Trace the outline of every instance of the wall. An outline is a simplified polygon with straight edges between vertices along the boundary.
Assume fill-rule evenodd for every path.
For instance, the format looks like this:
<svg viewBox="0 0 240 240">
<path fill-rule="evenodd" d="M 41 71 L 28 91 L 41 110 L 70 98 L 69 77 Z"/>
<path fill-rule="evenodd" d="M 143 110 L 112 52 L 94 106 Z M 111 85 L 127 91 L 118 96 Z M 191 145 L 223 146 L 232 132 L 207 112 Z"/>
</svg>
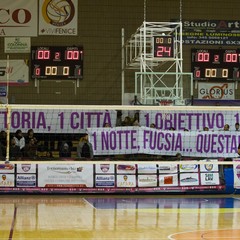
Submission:
<svg viewBox="0 0 240 240">
<path fill-rule="evenodd" d="M 37 95 L 37 90 L 34 86 L 34 81 L 30 78 L 30 85 L 26 87 L 10 87 L 9 94 L 9 102 L 20 104 L 109 104 L 113 105 L 117 104 L 121 104 L 121 29 L 124 28 L 126 41 L 144 21 L 144 2 L 146 2 L 145 20 L 149 22 L 171 21 L 173 19 L 179 19 L 181 14 L 182 19 L 192 20 L 196 19 L 209 20 L 238 20 L 240 2 L 235 0 L 223 1 L 225 0 L 204 0 L 198 1 L 186 0 L 182 1 L 182 6 L 180 9 L 180 1 L 172 0 L 150 0 L 146 1 L 132 0 L 123 0 L 119 1 L 107 0 L 95 0 L 87 1 L 79 0 L 78 7 L 79 5 L 78 14 L 79 18 L 78 27 L 79 35 L 75 37 L 43 36 L 35 37 L 31 39 L 31 45 L 83 45 L 84 49 L 84 79 L 80 82 L 80 86 L 75 95 L 72 83 L 67 83 L 45 82 L 40 84 L 40 93 Z M 183 64 L 185 73 L 190 71 L 190 51 L 193 45 L 184 45 L 183 54 L 184 60 Z M 125 92 L 134 92 L 134 72 L 127 69 L 126 73 Z M 6 55 L 4 52 L 4 38 L 0 37 L 0 59 L 5 59 Z M 19 58 L 30 59 L 30 54 L 10 54 L 10 59 Z M 236 99 L 240 95 L 236 92 Z M 189 92 L 189 89 L 184 90 Z"/>
</svg>

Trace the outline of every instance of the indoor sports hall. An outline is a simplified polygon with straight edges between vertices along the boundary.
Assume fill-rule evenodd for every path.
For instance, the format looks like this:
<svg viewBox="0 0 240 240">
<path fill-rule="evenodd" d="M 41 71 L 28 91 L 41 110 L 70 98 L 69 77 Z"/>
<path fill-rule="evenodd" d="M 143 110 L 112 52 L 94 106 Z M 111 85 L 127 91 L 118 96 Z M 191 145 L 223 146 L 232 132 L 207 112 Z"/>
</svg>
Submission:
<svg viewBox="0 0 240 240">
<path fill-rule="evenodd" d="M 103 240 L 150 240 L 154 239 L 179 240 L 221 240 L 240 239 L 239 217 L 240 217 L 240 97 L 238 84 L 240 80 L 240 24 L 239 15 L 240 3 L 235 0 L 228 1 L 152 0 L 111 1 L 107 0 L 40 0 L 30 1 L 0 0 L 0 240 L 47 240 L 51 239 L 70 240 L 74 239 Z"/>
</svg>

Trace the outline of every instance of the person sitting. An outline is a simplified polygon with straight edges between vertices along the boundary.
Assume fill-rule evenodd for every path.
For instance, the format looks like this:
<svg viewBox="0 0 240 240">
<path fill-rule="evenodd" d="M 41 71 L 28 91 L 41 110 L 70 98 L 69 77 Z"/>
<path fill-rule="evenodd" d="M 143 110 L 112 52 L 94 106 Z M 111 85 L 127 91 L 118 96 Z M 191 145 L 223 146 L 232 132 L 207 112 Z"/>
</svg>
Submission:
<svg viewBox="0 0 240 240">
<path fill-rule="evenodd" d="M 38 142 L 34 134 L 34 133 L 33 129 L 29 129 L 25 138 L 25 143 L 28 144 L 29 143 L 31 139 L 33 139 L 35 144 L 39 143 Z"/>
<path fill-rule="evenodd" d="M 29 142 L 26 144 L 25 149 L 24 157 L 36 159 L 37 155 L 37 145 L 35 140 L 33 139 L 35 138 L 30 138 Z"/>
<path fill-rule="evenodd" d="M 60 158 L 65 157 L 66 158 L 71 157 L 71 150 L 68 144 L 69 143 L 64 142 L 66 143 L 63 143 L 61 147 L 59 152 L 59 156 Z"/>
<path fill-rule="evenodd" d="M 9 154 L 10 160 L 17 160 L 21 158 L 22 156 L 22 154 L 20 148 L 16 143 L 16 142 L 15 138 L 12 138 L 11 140 L 11 144 L 9 150 Z"/>
<path fill-rule="evenodd" d="M 46 150 L 45 158 L 49 159 L 53 159 L 54 157 L 51 151 L 49 149 L 47 152 Z"/>
<path fill-rule="evenodd" d="M 6 157 L 7 140 L 7 132 L 3 130 L 0 132 L 0 139 L 1 147 L 2 155 Z"/>
<path fill-rule="evenodd" d="M 81 136 L 79 143 L 77 147 L 77 156 L 80 158 L 86 158 L 93 159 L 93 149 L 92 145 L 89 141 L 87 132 L 82 138 Z"/>
</svg>

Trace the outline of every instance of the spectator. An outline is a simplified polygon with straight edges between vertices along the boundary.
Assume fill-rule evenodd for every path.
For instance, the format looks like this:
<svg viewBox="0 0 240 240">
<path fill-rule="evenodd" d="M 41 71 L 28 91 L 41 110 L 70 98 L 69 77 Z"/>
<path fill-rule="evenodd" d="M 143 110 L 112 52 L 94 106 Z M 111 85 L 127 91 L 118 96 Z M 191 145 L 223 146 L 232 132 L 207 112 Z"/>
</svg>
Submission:
<svg viewBox="0 0 240 240">
<path fill-rule="evenodd" d="M 37 155 L 37 146 L 36 142 L 34 138 L 30 138 L 29 142 L 25 145 L 25 151 L 24 156 L 30 158 L 36 159 Z"/>
<path fill-rule="evenodd" d="M 134 118 L 132 120 L 132 126 L 140 126 L 139 119 L 139 111 L 137 111 L 136 113 L 135 111 Z"/>
<path fill-rule="evenodd" d="M 224 130 L 225 131 L 229 131 L 230 129 L 230 128 L 229 124 L 225 124 L 224 127 L 223 131 Z"/>
<path fill-rule="evenodd" d="M 204 127 L 203 130 L 204 131 L 209 131 L 209 128 L 208 127 Z"/>
<path fill-rule="evenodd" d="M 151 123 L 150 126 L 150 128 L 156 128 L 155 124 L 153 123 Z"/>
<path fill-rule="evenodd" d="M 15 143 L 18 147 L 19 145 L 20 150 L 23 156 L 25 145 L 25 138 L 24 138 L 21 130 L 19 129 L 15 132 L 15 136 L 13 138 L 15 139 Z"/>
<path fill-rule="evenodd" d="M 128 116 L 126 116 L 122 122 L 121 125 L 124 126 L 132 126 L 131 122 L 131 118 Z"/>
<path fill-rule="evenodd" d="M 59 157 L 71 157 L 71 150 L 68 144 L 68 143 L 65 142 L 65 144 L 64 142 L 60 149 L 59 153 Z"/>
<path fill-rule="evenodd" d="M 48 159 L 50 159 L 54 158 L 52 153 L 49 149 L 46 153 L 45 157 Z"/>
<path fill-rule="evenodd" d="M 77 147 L 77 156 L 80 158 L 88 158 L 93 159 L 93 149 L 92 145 L 89 141 L 87 132 L 83 137 L 82 136 Z"/>
<path fill-rule="evenodd" d="M 239 131 L 240 125 L 237 121 L 235 124 L 235 130 L 238 131 Z"/>
<path fill-rule="evenodd" d="M 9 150 L 10 161 L 11 160 L 17 160 L 22 157 L 22 154 L 20 148 L 16 143 L 15 137 L 14 136 L 11 140 L 11 144 Z"/>
<path fill-rule="evenodd" d="M 122 112 L 121 111 L 117 111 L 117 117 L 116 122 L 116 126 L 121 126 L 122 120 Z"/>
<path fill-rule="evenodd" d="M 2 130 L 0 133 L 0 140 L 2 155 L 5 156 L 6 156 L 7 139 L 7 135 L 6 131 Z"/>
<path fill-rule="evenodd" d="M 33 139 L 35 144 L 37 144 L 38 141 L 37 140 L 35 136 L 34 137 L 34 133 L 33 129 L 29 129 L 25 138 L 25 143 L 28 144 L 29 143 L 31 139 Z"/>
<path fill-rule="evenodd" d="M 109 123 L 105 123 L 103 126 L 103 127 L 108 128 L 112 127 L 111 126 Z"/>
<path fill-rule="evenodd" d="M 132 123 L 132 126 L 135 126 L 140 127 L 140 125 L 137 119 Z"/>
</svg>

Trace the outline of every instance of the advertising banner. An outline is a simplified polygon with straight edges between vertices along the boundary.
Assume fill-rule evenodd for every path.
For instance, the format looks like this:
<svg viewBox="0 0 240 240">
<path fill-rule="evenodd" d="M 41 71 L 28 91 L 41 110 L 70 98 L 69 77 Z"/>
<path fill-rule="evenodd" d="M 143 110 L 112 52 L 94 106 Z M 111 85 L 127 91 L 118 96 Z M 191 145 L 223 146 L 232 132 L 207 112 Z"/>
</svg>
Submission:
<svg viewBox="0 0 240 240">
<path fill-rule="evenodd" d="M 159 163 L 159 173 L 162 174 L 177 173 L 178 171 L 178 165 L 173 163 L 174 164 Z"/>
<path fill-rule="evenodd" d="M 115 175 L 96 175 L 95 178 L 95 186 L 98 187 L 115 187 Z"/>
<path fill-rule="evenodd" d="M 101 171 L 101 164 L 94 163 L 74 162 L 63 163 L 45 162 L 39 164 L 19 163 L 12 165 L 13 169 L 17 169 L 17 172 L 5 173 L 0 173 L 0 192 L 31 193 L 89 193 L 124 193 L 128 192 L 135 193 L 149 193 L 169 191 L 178 192 L 182 192 L 190 190 L 221 190 L 226 186 L 220 183 L 219 173 L 216 169 L 207 167 L 208 171 L 203 168 L 203 172 L 200 171 L 200 166 L 205 164 L 197 164 L 197 168 L 188 166 L 193 166 L 193 164 L 185 164 L 187 171 L 181 172 L 175 170 L 174 164 L 166 168 L 167 164 L 162 165 L 166 171 L 165 173 L 160 173 L 160 169 L 157 164 L 150 163 L 138 164 L 109 164 L 108 168 L 109 172 Z M 8 166 L 0 168 L 13 170 L 8 164 L 4 164 Z M 119 169 L 117 174 L 114 169 Z M 235 178 L 239 180 L 235 175 Z"/>
<path fill-rule="evenodd" d="M 209 173 L 201 173 L 201 177 L 200 175 L 201 181 L 201 185 L 219 185 L 219 173 L 207 172 Z"/>
<path fill-rule="evenodd" d="M 139 174 L 145 174 L 149 173 L 156 174 L 157 172 L 158 167 L 156 166 L 158 165 L 154 164 L 148 163 L 150 164 L 139 164 L 137 165 L 138 173 Z"/>
<path fill-rule="evenodd" d="M 4 47 L 5 53 L 30 53 L 31 45 L 31 41 L 30 37 L 5 37 L 4 40 Z"/>
<path fill-rule="evenodd" d="M 234 100 L 235 98 L 235 84 L 233 83 L 213 83 L 199 82 L 198 85 L 198 99 L 205 99 L 230 100 Z"/>
<path fill-rule="evenodd" d="M 27 163 L 20 163 L 22 164 L 17 164 L 17 173 L 36 173 L 37 166 L 35 165 L 37 164 Z"/>
<path fill-rule="evenodd" d="M 159 186 L 162 187 L 178 186 L 179 186 L 178 179 L 178 174 L 163 174 L 159 175 Z"/>
<path fill-rule="evenodd" d="M 240 36 L 240 20 L 183 20 L 183 29 L 182 36 L 184 44 L 203 45 L 228 45 L 228 46 L 232 45 L 239 46 L 240 42 L 239 38 Z"/>
<path fill-rule="evenodd" d="M 16 187 L 35 187 L 37 186 L 36 179 L 37 179 L 35 174 L 17 174 L 16 179 Z"/>
<path fill-rule="evenodd" d="M 84 188 L 89 187 L 93 187 L 93 183 L 94 179 L 93 174 L 93 164 L 80 164 L 82 163 L 68 164 L 64 163 L 62 164 L 42 164 L 38 165 L 38 187 L 79 187 Z"/>
<path fill-rule="evenodd" d="M 8 82 L 10 86 L 17 86 L 28 85 L 29 83 L 29 68 L 26 61 L 24 60 L 8 60 L 10 61 L 4 60 L 0 60 L 0 85 L 4 85 Z"/>
<path fill-rule="evenodd" d="M 235 158 L 237 159 L 234 159 L 234 162 L 237 164 L 235 164 L 233 169 L 234 175 L 234 188 L 240 189 L 240 160 L 239 158 Z"/>
<path fill-rule="evenodd" d="M 181 173 L 180 176 L 180 186 L 195 186 L 199 185 L 199 177 L 198 173 Z"/>
<path fill-rule="evenodd" d="M 63 1 L 47 0 L 39 0 L 39 35 L 61 35 L 59 36 L 67 35 L 71 36 L 74 35 L 74 36 L 78 34 L 78 0 L 67 0 Z"/>
<path fill-rule="evenodd" d="M 8 0 L 6 1 L 1 1 L 0 4 L 0 37 L 17 36 L 25 36 L 23 37 L 32 36 L 37 36 L 37 31 L 38 27 L 37 19 L 38 5 L 35 1 L 17 0 Z"/>
<path fill-rule="evenodd" d="M 134 175 L 124 175 L 120 174 L 122 175 L 117 175 L 117 187 L 131 188 L 136 187 L 137 187 L 136 184 L 136 177 L 135 173 Z"/>
<path fill-rule="evenodd" d="M 15 186 L 14 181 L 15 183 L 15 178 L 14 174 L 0 174 L 0 187 L 13 187 Z"/>
<path fill-rule="evenodd" d="M 138 175 L 138 187 L 157 187 L 157 175 Z"/>
</svg>

